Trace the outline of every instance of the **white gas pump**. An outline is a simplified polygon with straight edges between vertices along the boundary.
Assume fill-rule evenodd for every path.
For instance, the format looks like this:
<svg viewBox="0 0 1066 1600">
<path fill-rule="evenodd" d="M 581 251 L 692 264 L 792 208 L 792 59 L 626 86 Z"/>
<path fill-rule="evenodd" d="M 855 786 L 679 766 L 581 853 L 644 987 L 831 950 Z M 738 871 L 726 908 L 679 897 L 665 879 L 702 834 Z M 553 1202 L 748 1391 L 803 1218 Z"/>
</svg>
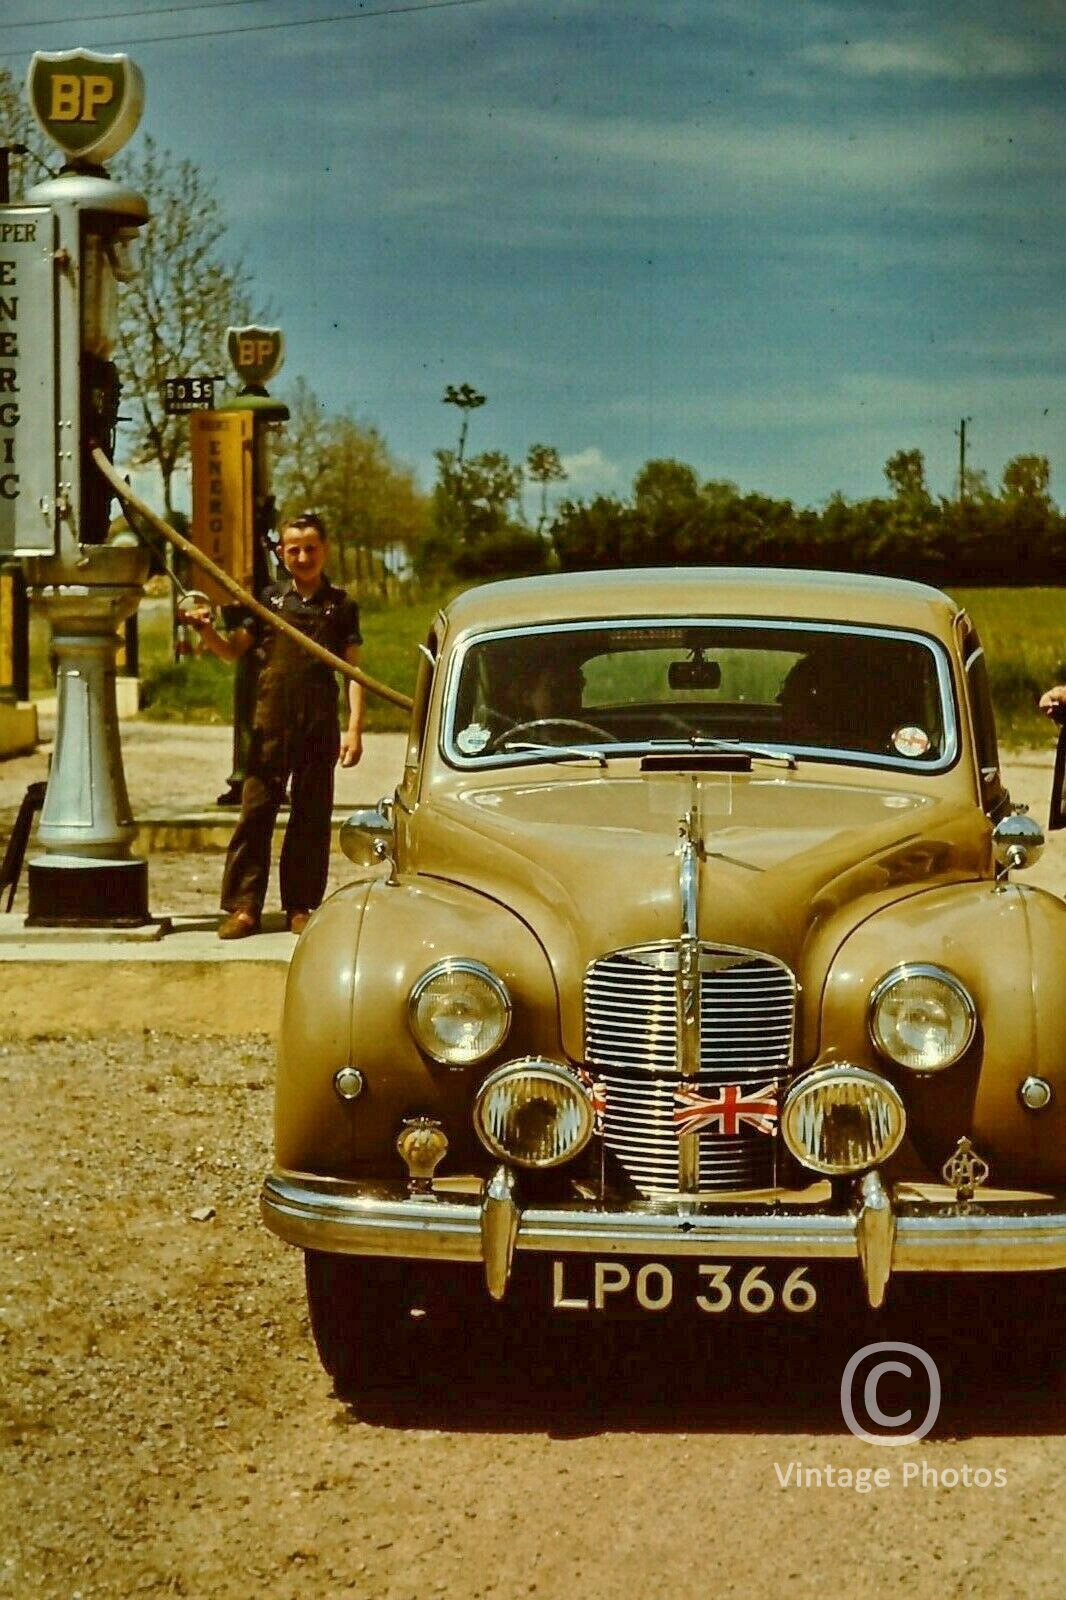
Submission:
<svg viewBox="0 0 1066 1600">
<path fill-rule="evenodd" d="M 108 176 L 101 163 L 123 145 L 137 126 L 143 101 L 141 73 L 128 58 L 76 51 L 33 56 L 28 77 L 29 100 L 40 124 L 68 159 L 60 174 L 34 186 L 13 212 L 32 213 L 45 238 L 50 274 L 50 335 L 42 342 L 51 355 L 51 373 L 42 373 L 36 340 L 26 339 L 26 384 L 42 411 L 52 404 L 52 428 L 25 445 L 26 483 L 20 478 L 7 540 L 25 561 L 31 600 L 50 618 L 57 666 L 57 732 L 52 764 L 37 836 L 42 853 L 28 865 L 29 925 L 131 927 L 149 925 L 147 862 L 130 855 L 135 826 L 126 790 L 115 696 L 116 631 L 138 606 L 149 566 L 143 549 L 106 545 L 113 491 L 91 458 L 96 447 L 112 459 L 120 389 L 113 354 L 117 338 L 117 285 L 136 270 L 135 241 L 149 214 L 144 197 Z M 44 298 L 42 258 L 26 255 L 39 295 Z"/>
</svg>

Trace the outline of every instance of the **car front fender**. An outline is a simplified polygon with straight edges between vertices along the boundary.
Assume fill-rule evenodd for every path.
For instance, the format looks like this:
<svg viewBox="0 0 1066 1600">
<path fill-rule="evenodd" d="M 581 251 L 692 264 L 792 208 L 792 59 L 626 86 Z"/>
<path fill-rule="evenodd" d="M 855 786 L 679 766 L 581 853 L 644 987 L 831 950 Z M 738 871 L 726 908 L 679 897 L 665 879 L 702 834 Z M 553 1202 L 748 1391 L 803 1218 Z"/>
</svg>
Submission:
<svg viewBox="0 0 1066 1600">
<path fill-rule="evenodd" d="M 299 942 L 289 974 L 279 1044 L 275 1131 L 276 1156 L 281 1168 L 337 1176 L 375 1173 L 391 1179 L 404 1171 L 394 1143 L 405 1116 L 430 1116 L 442 1121 L 451 1147 L 440 1175 L 487 1159 L 473 1132 L 470 1109 L 477 1086 L 492 1068 L 521 1055 L 542 1054 L 560 1060 L 559 1005 L 546 953 L 528 929 L 504 907 L 483 896 L 442 881 L 413 876 L 395 883 L 379 881 L 339 892 L 319 909 Z M 511 1028 L 499 1049 L 477 1065 L 454 1068 L 437 1063 L 418 1047 L 408 1022 L 408 998 L 414 982 L 432 965 L 451 956 L 481 961 L 503 979 L 512 1000 Z M 343 1101 L 333 1086 L 336 1071 L 350 1065 L 362 1073 L 363 1089 L 356 1099 Z"/>
<path fill-rule="evenodd" d="M 867 920 L 841 945 L 830 967 L 823 994 L 819 1060 L 847 1059 L 890 1076 L 904 1096 L 911 1139 L 934 1176 L 964 1134 L 992 1166 L 991 1182 L 1060 1185 L 1066 1177 L 1066 1005 L 1062 1004 L 1066 969 L 1066 905 L 1045 891 L 1021 885 L 970 884 L 948 886 L 911 898 Z M 976 1004 L 978 1020 L 974 1041 L 959 1062 L 937 1074 L 917 1074 L 883 1059 L 869 1033 L 869 996 L 880 979 L 901 963 L 928 963 L 943 967 L 963 982 Z M 1052 1099 L 1045 1111 L 1033 1112 L 1023 1105 L 1018 1091 L 1029 1075 L 1042 1077 L 1051 1085 Z"/>
</svg>

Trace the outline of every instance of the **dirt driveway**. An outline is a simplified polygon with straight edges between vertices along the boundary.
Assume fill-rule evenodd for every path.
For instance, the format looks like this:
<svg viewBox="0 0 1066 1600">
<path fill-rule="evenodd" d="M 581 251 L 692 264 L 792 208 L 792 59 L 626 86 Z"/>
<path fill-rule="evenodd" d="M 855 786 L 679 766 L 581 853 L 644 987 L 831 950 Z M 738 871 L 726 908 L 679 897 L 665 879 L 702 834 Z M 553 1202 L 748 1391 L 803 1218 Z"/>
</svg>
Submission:
<svg viewBox="0 0 1066 1600">
<path fill-rule="evenodd" d="M 582 1323 L 553 1341 L 515 1330 L 501 1348 L 471 1328 L 459 1343 L 430 1355 L 422 1386 L 373 1391 L 356 1406 L 337 1399 L 317 1364 L 304 1318 L 300 1258 L 262 1230 L 255 1203 L 270 1144 L 271 1040 L 111 1033 L 94 1040 L 70 1040 L 44 1022 L 39 1039 L 0 1042 L 0 1087 L 6 1112 L 0 1210 L 0 1594 L 31 1600 L 178 1594 L 207 1600 L 455 1597 L 588 1596 L 593 1600 L 777 1595 L 1055 1600 L 1063 1593 L 1066 1391 L 1058 1377 L 1029 1384 L 988 1351 L 990 1322 L 1035 1314 L 1015 1289 L 947 1341 L 927 1340 L 941 1366 L 944 1405 L 929 1437 L 898 1451 L 854 1439 L 841 1421 L 840 1379 L 850 1352 L 871 1336 L 861 1323 L 779 1332 L 757 1323 L 701 1325 L 694 1333 Z M 1048 769 L 1046 759 L 1011 769 L 1015 794 L 1045 811 Z M 1058 838 L 1038 870 L 1049 884 L 1066 882 Z M 145 734 L 161 765 L 177 746 Z M 218 856 L 206 884 L 182 892 L 215 894 Z M 132 791 L 143 781 L 128 743 Z"/>
</svg>

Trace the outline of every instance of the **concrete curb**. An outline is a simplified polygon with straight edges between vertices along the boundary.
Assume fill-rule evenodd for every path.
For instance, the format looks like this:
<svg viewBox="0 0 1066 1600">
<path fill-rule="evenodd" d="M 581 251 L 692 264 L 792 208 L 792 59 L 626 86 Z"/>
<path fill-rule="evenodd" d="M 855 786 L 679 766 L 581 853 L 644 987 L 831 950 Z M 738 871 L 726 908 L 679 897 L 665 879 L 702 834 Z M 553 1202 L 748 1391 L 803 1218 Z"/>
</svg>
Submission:
<svg viewBox="0 0 1066 1600">
<path fill-rule="evenodd" d="M 134 929 L 132 938 L 116 930 L 99 931 L 26 929 L 21 915 L 0 915 L 0 976 L 4 999 L 0 1034 L 10 1037 L 76 1034 L 105 1034 L 124 1029 L 149 1029 L 181 1033 L 226 1035 L 277 1030 L 284 988 L 295 939 L 286 931 L 269 931 L 242 941 L 218 941 L 214 920 L 174 917 L 166 935 L 148 940 Z"/>
</svg>

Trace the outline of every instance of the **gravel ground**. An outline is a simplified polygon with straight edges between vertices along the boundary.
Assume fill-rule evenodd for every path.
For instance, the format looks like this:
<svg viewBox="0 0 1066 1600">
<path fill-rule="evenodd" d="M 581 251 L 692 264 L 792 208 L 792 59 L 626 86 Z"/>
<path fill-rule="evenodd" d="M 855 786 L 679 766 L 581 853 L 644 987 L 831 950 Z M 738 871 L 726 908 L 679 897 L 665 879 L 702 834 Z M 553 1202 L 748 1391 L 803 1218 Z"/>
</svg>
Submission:
<svg viewBox="0 0 1066 1600">
<path fill-rule="evenodd" d="M 542 1344 L 527 1330 L 498 1348 L 471 1323 L 461 1341 L 429 1355 L 420 1385 L 372 1391 L 357 1405 L 338 1400 L 317 1364 L 304 1316 L 300 1257 L 264 1232 L 255 1199 L 269 1151 L 270 1040 L 143 1035 L 83 1041 L 49 1037 L 0 1047 L 0 1089 L 18 1119 L 1 1170 L 0 1329 L 4 1383 L 0 1412 L 0 1593 L 24 1600 L 122 1600 L 142 1594 L 214 1600 L 457 1597 L 676 1597 L 851 1594 L 1006 1600 L 1061 1596 L 1066 1397 L 1059 1383 L 1034 1390 L 982 1357 L 987 1324 L 962 1328 L 956 1351 L 976 1361 L 972 1373 L 941 1364 L 946 1403 L 934 1435 L 904 1452 L 872 1449 L 844 1432 L 839 1409 L 840 1371 L 865 1334 L 839 1327 L 802 1339 L 748 1323 L 677 1333 L 581 1324 L 564 1339 Z M 887 1486 L 872 1493 L 780 1486 L 791 1462 L 807 1468 L 890 1469 Z M 1001 1489 L 961 1488 L 963 1471 L 1004 1474 Z M 904 1485 L 901 1459 L 926 1479 Z"/>
</svg>

